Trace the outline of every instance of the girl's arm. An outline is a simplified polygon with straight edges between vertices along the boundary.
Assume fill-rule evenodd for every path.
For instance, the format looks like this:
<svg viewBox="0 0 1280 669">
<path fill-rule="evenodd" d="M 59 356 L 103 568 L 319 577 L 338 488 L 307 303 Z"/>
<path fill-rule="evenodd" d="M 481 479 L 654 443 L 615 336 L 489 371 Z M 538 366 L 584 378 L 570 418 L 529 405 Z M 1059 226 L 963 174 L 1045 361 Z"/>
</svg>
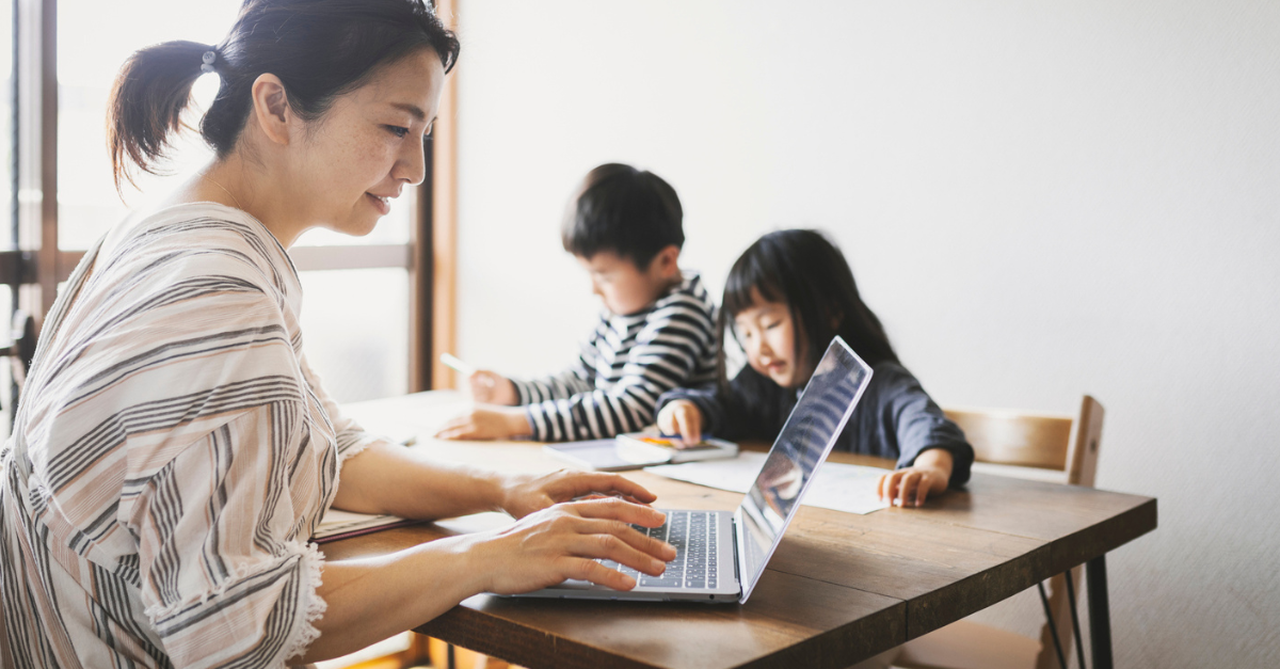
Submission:
<svg viewBox="0 0 1280 669">
<path fill-rule="evenodd" d="M 958 427 L 948 419 L 911 373 L 897 364 L 882 364 L 876 366 L 872 384 L 878 384 L 874 392 L 873 410 L 880 424 L 879 430 L 886 439 L 892 439 L 899 453 L 898 470 L 883 477 L 880 482 L 880 495 L 898 506 L 920 506 L 930 494 L 936 495 L 945 492 L 950 485 L 959 485 L 968 480 L 974 452 Z M 864 397 L 864 403 L 873 397 Z"/>
<path fill-rule="evenodd" d="M 666 431 L 670 427 L 677 431 L 674 414 L 678 411 L 691 419 L 695 407 L 700 422 L 698 431 L 703 434 L 709 433 L 723 439 L 734 440 L 752 439 L 772 442 L 776 437 L 786 419 L 780 410 L 782 394 L 784 390 L 749 367 L 744 367 L 730 383 L 727 393 L 718 386 L 696 388 L 677 388 L 662 394 L 657 403 L 659 429 Z M 678 402 L 684 407 L 664 408 Z M 668 414 L 665 418 L 661 416 L 665 408 Z"/>
</svg>

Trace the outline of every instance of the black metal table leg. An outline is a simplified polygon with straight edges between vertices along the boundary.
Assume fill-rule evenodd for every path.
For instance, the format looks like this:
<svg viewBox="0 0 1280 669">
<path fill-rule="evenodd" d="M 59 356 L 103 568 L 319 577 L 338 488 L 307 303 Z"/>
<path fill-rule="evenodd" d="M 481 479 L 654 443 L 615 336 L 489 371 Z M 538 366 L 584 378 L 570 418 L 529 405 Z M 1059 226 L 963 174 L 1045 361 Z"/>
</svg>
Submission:
<svg viewBox="0 0 1280 669">
<path fill-rule="evenodd" d="M 1094 669 L 1113 669 L 1107 581 L 1106 577 L 1105 554 L 1086 562 L 1087 586 L 1093 665 Z"/>
</svg>

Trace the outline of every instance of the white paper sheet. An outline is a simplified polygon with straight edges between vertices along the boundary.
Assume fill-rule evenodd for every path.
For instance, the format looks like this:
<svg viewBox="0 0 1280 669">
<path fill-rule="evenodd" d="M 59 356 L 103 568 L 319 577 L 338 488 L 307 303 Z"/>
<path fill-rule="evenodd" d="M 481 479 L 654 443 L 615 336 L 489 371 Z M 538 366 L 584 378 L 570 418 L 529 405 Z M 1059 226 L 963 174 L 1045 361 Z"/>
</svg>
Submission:
<svg viewBox="0 0 1280 669">
<path fill-rule="evenodd" d="M 889 470 L 857 465 L 826 462 L 821 465 L 801 504 L 852 513 L 864 514 L 887 507 L 888 503 L 879 499 L 876 489 L 878 478 Z M 745 494 L 762 468 L 767 453 L 741 452 L 737 458 L 648 467 L 644 471 L 677 480 Z"/>
</svg>

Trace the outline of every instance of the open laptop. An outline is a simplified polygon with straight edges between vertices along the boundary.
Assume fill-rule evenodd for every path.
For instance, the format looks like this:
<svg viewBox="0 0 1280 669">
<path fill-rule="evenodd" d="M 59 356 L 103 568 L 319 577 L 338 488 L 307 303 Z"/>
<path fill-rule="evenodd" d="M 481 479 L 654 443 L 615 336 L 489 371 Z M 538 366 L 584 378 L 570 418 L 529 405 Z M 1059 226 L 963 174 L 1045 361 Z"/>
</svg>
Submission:
<svg viewBox="0 0 1280 669">
<path fill-rule="evenodd" d="M 598 599 L 723 602 L 746 602 L 797 509 L 818 467 L 826 458 L 868 384 L 873 371 L 837 336 L 827 349 L 769 453 L 751 488 L 735 511 L 665 510 L 667 521 L 661 528 L 635 528 L 674 545 L 679 553 L 659 578 L 650 576 L 606 560 L 604 565 L 624 571 L 637 580 L 637 587 L 630 591 L 621 591 L 575 579 L 521 596 Z"/>
</svg>

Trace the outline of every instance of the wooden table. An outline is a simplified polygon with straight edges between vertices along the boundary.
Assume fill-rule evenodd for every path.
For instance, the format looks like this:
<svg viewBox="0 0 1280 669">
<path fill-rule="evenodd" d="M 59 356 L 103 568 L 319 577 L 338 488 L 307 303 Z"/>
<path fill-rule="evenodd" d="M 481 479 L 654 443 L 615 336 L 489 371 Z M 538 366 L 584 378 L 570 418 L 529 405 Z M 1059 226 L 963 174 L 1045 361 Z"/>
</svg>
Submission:
<svg viewBox="0 0 1280 669">
<path fill-rule="evenodd" d="M 864 516 L 805 506 L 799 511 L 747 605 L 521 600 L 479 595 L 415 629 L 424 634 L 528 667 L 669 667 L 676 668 L 759 667 L 845 667 L 966 616 L 1079 564 L 1088 563 L 1089 597 L 1095 668 L 1110 666 L 1109 622 L 1105 580 L 1105 554 L 1157 527 L 1156 499 L 1092 489 L 976 474 L 965 488 L 930 500 L 923 509 L 885 509 Z M 463 443 L 423 439 L 416 447 L 439 458 L 516 471 L 549 471 L 563 466 L 534 444 L 517 442 Z M 397 420 L 428 428 L 459 409 L 457 395 L 427 393 L 353 406 L 354 413 L 368 424 Z M 378 555 L 457 532 L 459 524 L 442 523 L 395 529 L 322 546 L 329 560 Z M 683 483 L 635 471 L 629 475 L 659 496 L 658 508 L 734 509 L 742 495 Z M 869 464 L 870 459 L 836 453 L 831 460 Z"/>
</svg>

